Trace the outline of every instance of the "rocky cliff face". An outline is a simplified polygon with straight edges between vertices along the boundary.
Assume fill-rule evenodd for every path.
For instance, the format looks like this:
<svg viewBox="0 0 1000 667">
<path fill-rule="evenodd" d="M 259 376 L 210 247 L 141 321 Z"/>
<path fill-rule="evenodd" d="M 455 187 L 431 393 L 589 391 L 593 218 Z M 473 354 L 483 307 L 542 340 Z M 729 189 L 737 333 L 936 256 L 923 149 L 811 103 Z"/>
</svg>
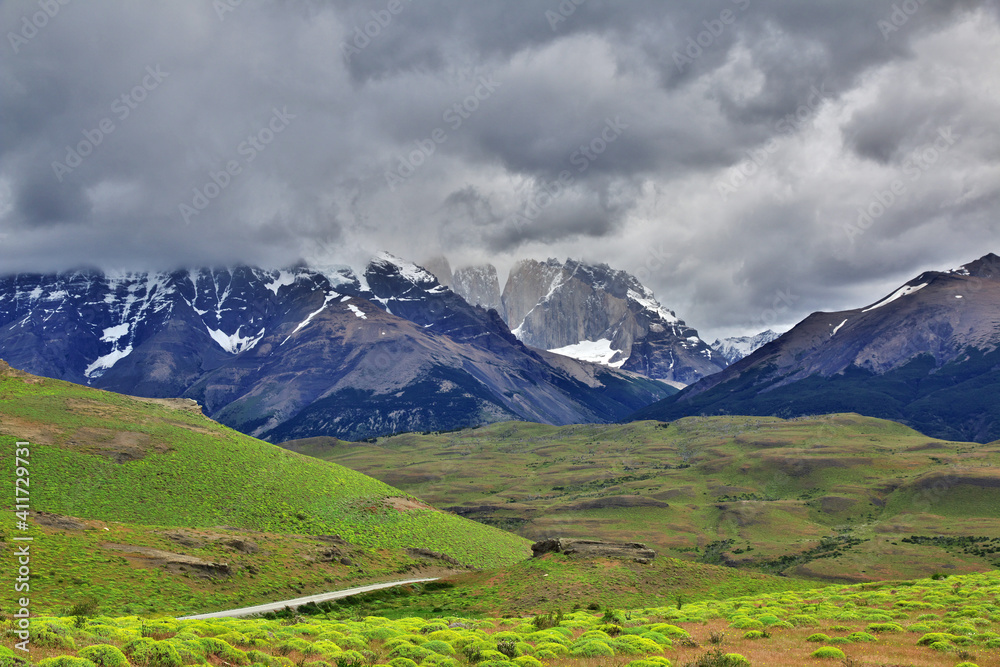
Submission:
<svg viewBox="0 0 1000 667">
<path fill-rule="evenodd" d="M 954 271 L 923 273 L 873 304 L 848 311 L 812 314 L 785 334 L 716 375 L 699 382 L 674 398 L 640 411 L 634 418 L 671 419 L 694 414 L 774 414 L 781 416 L 852 411 L 871 416 L 902 421 L 930 435 L 956 440 L 992 441 L 1000 438 L 1000 404 L 993 398 L 1000 393 L 1000 258 L 992 253 Z"/>
<path fill-rule="evenodd" d="M 652 293 L 627 272 L 614 270 L 604 264 L 590 265 L 571 260 L 561 264 L 555 259 L 542 262 L 528 260 L 519 262 L 512 270 L 501 297 L 507 321 L 516 336 L 529 345 L 630 370 L 658 379 L 687 384 L 717 372 L 726 366 L 726 361 L 698 337 L 697 331 L 688 326 L 671 311 L 661 306 Z"/>
<path fill-rule="evenodd" d="M 488 310 L 491 309 L 496 310 L 506 321 L 506 314 L 502 301 L 499 281 L 496 268 L 490 264 L 476 266 L 464 267 L 454 271 L 452 279 L 452 289 L 470 304 L 480 306 Z"/>
</svg>

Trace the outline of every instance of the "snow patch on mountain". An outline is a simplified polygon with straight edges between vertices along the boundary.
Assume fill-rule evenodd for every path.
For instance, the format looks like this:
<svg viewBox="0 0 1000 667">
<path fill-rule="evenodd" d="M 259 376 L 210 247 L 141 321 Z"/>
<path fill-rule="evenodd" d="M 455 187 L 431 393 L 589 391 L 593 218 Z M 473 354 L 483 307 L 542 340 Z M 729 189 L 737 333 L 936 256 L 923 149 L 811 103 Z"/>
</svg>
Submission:
<svg viewBox="0 0 1000 667">
<path fill-rule="evenodd" d="M 265 283 L 265 287 L 277 295 L 281 287 L 292 285 L 299 277 L 297 273 L 285 270 L 279 270 L 270 282 Z"/>
<path fill-rule="evenodd" d="M 223 350 L 235 355 L 255 347 L 264 336 L 265 332 L 263 328 L 258 332 L 256 336 L 240 336 L 242 326 L 237 329 L 236 332 L 230 335 L 220 330 L 213 329 L 206 326 L 207 331 L 213 339 Z"/>
<path fill-rule="evenodd" d="M 674 312 L 663 307 L 655 298 L 652 292 L 642 285 L 642 292 L 631 289 L 627 292 L 628 297 L 639 304 L 645 309 L 657 315 L 663 321 L 669 324 L 676 324 L 680 321 Z"/>
<path fill-rule="evenodd" d="M 326 308 L 330 301 L 341 295 L 335 293 L 335 292 L 327 295 L 322 306 L 308 315 L 296 328 L 282 343 L 282 345 L 293 335 L 306 326 L 318 315 Z"/>
<path fill-rule="evenodd" d="M 126 322 L 112 327 L 105 328 L 102 336 L 100 340 L 103 342 L 110 342 L 115 343 L 123 336 L 127 335 L 130 329 L 130 324 Z"/>
<path fill-rule="evenodd" d="M 929 283 L 924 283 L 914 286 L 906 285 L 901 288 L 885 299 L 866 309 L 862 310 L 863 314 L 887 305 L 892 302 L 900 298 L 914 293 L 926 287 Z"/>
<path fill-rule="evenodd" d="M 627 359 L 623 358 L 614 362 L 610 361 L 620 352 L 612 347 L 612 342 L 608 339 L 600 339 L 596 341 L 584 341 L 571 345 L 549 350 L 549 352 L 573 358 L 578 360 L 596 363 L 620 369 Z"/>
<path fill-rule="evenodd" d="M 112 367 L 119 361 L 132 353 L 133 349 L 132 344 L 121 350 L 115 350 L 108 354 L 101 356 L 88 366 L 84 373 L 87 378 L 96 378 Z"/>
</svg>

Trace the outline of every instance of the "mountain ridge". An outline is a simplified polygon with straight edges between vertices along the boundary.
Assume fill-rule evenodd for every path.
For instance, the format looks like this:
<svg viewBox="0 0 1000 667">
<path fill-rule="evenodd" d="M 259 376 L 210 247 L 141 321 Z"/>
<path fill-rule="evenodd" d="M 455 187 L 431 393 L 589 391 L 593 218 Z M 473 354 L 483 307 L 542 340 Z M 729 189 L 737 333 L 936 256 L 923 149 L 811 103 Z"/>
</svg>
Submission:
<svg viewBox="0 0 1000 667">
<path fill-rule="evenodd" d="M 1000 256 L 991 253 L 952 271 L 925 271 L 881 299 L 860 308 L 830 313 L 819 312 L 809 315 L 787 333 L 724 370 L 659 403 L 640 410 L 629 419 L 668 419 L 697 414 L 771 414 L 785 417 L 823 412 L 854 411 L 874 417 L 899 420 L 931 436 L 985 443 L 1000 438 L 1000 407 L 989 400 L 990 392 L 1000 391 Z"/>
<path fill-rule="evenodd" d="M 418 265 L 380 252 L 359 276 L 345 266 L 318 271 L 302 265 L 277 271 L 248 267 L 140 273 L 70 272 L 48 276 L 19 274 L 0 278 L 0 353 L 15 366 L 35 373 L 131 394 L 192 398 L 204 405 L 207 413 L 236 428 L 262 437 L 286 424 L 280 438 L 304 435 L 308 423 L 320 435 L 360 438 L 402 430 L 440 430 L 516 418 L 548 422 L 613 421 L 674 390 L 631 373 L 564 359 L 529 349 L 513 337 L 497 313 L 470 305 Z M 326 413 L 314 404 L 325 400 Z"/>
</svg>

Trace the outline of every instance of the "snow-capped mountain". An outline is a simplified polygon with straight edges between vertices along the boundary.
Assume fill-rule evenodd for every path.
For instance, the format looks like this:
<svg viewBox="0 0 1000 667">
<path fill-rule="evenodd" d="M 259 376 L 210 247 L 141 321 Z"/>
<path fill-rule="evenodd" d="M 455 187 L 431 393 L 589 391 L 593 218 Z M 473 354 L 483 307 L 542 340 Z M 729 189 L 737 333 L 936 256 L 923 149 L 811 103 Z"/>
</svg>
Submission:
<svg viewBox="0 0 1000 667">
<path fill-rule="evenodd" d="M 528 345 L 637 372 L 650 377 L 682 384 L 689 384 L 723 369 L 728 363 L 698 336 L 697 332 L 656 300 L 653 293 L 627 272 L 613 269 L 604 264 L 590 265 L 570 259 L 563 263 L 550 259 L 544 262 L 529 260 L 519 262 L 512 270 L 502 294 L 502 303 L 507 323 L 517 337 Z"/>
<path fill-rule="evenodd" d="M 1000 437 L 1000 338 L 1000 257 L 991 253 L 954 271 L 927 271 L 870 305 L 848 311 L 812 314 L 788 332 L 718 374 L 693 385 L 676 396 L 637 412 L 633 419 L 671 419 L 694 414 L 774 414 L 782 417 L 833 412 L 852 412 L 901 421 L 931 436 L 988 443 Z"/>
<path fill-rule="evenodd" d="M 194 398 L 213 417 L 244 432 L 273 439 L 323 434 L 351 438 L 399 431 L 450 428 L 507 419 L 562 423 L 617 420 L 633 410 L 671 393 L 669 388 L 634 375 L 527 349 L 513 337 L 499 316 L 469 305 L 420 266 L 380 253 L 360 276 L 344 266 L 318 270 L 303 266 L 278 271 L 246 267 L 153 273 L 106 274 L 92 270 L 50 275 L 14 275 L 0 278 L 0 358 L 28 372 L 142 396 Z"/>
<path fill-rule="evenodd" d="M 764 345 L 773 341 L 780 337 L 780 334 L 769 329 L 753 336 L 729 337 L 722 339 L 717 339 L 711 344 L 712 348 L 726 359 L 728 363 L 732 364 L 747 356 Z"/>
</svg>

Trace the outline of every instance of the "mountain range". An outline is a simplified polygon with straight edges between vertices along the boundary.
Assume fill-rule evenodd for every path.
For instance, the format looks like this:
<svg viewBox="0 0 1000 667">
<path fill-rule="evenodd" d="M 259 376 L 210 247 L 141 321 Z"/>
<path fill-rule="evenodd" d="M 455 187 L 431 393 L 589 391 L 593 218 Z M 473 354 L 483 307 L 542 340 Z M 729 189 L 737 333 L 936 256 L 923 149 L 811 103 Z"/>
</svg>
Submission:
<svg viewBox="0 0 1000 667">
<path fill-rule="evenodd" d="M 846 311 L 813 313 L 785 334 L 722 371 L 665 400 L 638 411 L 631 419 L 673 420 L 681 416 L 735 414 L 794 416 L 847 411 L 899 421 L 928 435 L 956 440 L 987 442 L 1000 439 L 1000 287 L 1000 256 L 989 254 L 955 270 L 924 272 L 873 304 Z"/>
<path fill-rule="evenodd" d="M 561 425 L 726 414 L 792 416 L 849 411 L 902 422 L 934 437 L 985 442 L 1000 438 L 1000 403 L 994 400 L 1000 379 L 1000 259 L 992 253 L 953 271 L 923 273 L 875 303 L 842 312 L 814 313 L 780 337 L 772 331 L 708 344 L 631 275 L 602 264 L 525 260 L 515 264 L 501 289 L 498 271 L 490 264 L 453 270 L 443 257 L 426 263 L 436 272 L 382 252 L 360 272 L 341 266 L 268 270 L 246 266 L 153 273 L 105 273 L 93 270 L 0 277 L 0 357 L 28 372 L 138 396 L 191 398 L 221 423 L 273 442 L 321 435 L 356 440 L 398 432 L 449 430 L 514 419 Z"/>
<path fill-rule="evenodd" d="M 676 390 L 634 373 L 530 348 L 513 336 L 497 312 L 471 305 L 421 267 L 382 252 L 358 276 L 349 268 L 268 270 L 251 267 L 115 274 L 83 270 L 55 275 L 16 275 L 0 278 L 0 356 L 15 367 L 41 375 L 146 397 L 181 397 L 195 399 L 211 417 L 248 434 L 278 440 L 323 434 L 353 439 L 403 431 L 453 429 L 515 418 L 556 424 L 616 421 Z"/>
</svg>

